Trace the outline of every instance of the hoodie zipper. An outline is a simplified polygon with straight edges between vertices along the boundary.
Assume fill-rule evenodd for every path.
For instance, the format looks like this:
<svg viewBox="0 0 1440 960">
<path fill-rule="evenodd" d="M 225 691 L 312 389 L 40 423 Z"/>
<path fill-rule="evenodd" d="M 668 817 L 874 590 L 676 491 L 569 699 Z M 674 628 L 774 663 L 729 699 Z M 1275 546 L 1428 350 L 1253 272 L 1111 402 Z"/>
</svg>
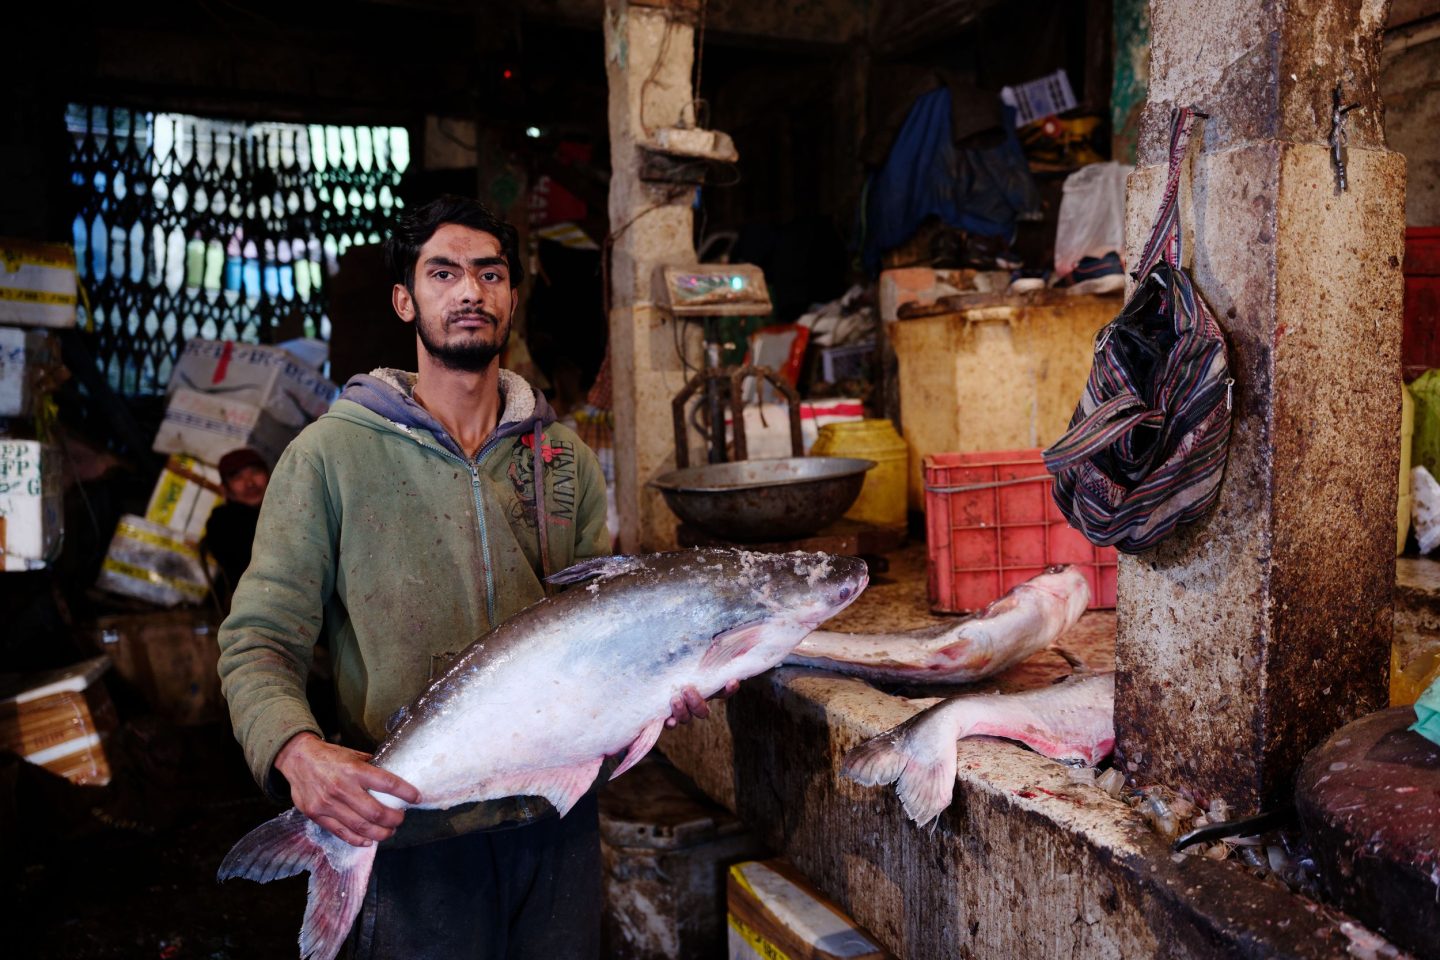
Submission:
<svg viewBox="0 0 1440 960">
<path fill-rule="evenodd" d="M 452 453 L 437 443 L 427 443 L 417 437 L 417 441 L 448 459 L 461 464 L 470 472 L 473 502 L 475 511 L 482 555 L 486 589 L 487 614 L 491 629 L 496 625 L 496 600 L 492 557 L 489 549 L 487 528 L 482 502 L 480 482 L 480 463 L 500 439 L 492 436 L 478 451 L 473 461 L 468 461 Z"/>
</svg>

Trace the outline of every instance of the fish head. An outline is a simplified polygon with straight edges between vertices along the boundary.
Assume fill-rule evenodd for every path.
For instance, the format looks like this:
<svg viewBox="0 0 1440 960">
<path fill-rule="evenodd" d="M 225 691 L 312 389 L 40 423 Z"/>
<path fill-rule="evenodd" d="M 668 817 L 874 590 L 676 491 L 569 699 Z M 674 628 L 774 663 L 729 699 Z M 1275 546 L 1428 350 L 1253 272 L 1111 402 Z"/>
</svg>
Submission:
<svg viewBox="0 0 1440 960">
<path fill-rule="evenodd" d="M 701 665 L 722 668 L 724 677 L 750 677 L 781 662 L 818 625 L 855 601 L 868 583 L 868 567 L 858 558 L 799 552 L 778 554 L 736 550 L 707 552 L 706 561 L 716 579 L 710 582 L 723 615 L 712 622 L 726 624 L 726 630 L 717 633 Z"/>
<path fill-rule="evenodd" d="M 1063 603 L 1065 614 L 1065 623 L 1067 627 L 1078 621 L 1088 608 L 1091 598 L 1089 583 L 1077 565 L 1055 565 L 1048 568 L 1039 576 L 1032 579 L 1028 583 L 1051 594 Z"/>
<path fill-rule="evenodd" d="M 837 614 L 856 600 L 868 584 L 868 567 L 860 558 L 796 551 L 782 554 L 749 554 L 741 559 L 742 565 L 747 565 L 759 575 L 748 579 L 755 601 L 778 617 L 812 629 Z"/>
</svg>

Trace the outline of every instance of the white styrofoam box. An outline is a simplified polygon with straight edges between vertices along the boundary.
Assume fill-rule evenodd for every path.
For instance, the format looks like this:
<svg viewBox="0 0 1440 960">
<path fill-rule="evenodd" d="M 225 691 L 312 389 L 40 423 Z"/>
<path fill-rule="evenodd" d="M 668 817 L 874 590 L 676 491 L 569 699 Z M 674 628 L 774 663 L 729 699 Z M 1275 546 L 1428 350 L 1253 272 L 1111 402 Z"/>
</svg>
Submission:
<svg viewBox="0 0 1440 960">
<path fill-rule="evenodd" d="M 156 452 L 188 454 L 207 463 L 217 463 L 226 453 L 241 447 L 251 447 L 257 451 L 273 466 L 283 449 L 299 432 L 301 425 L 293 426 L 276 421 L 266 408 L 236 399 L 182 388 L 172 392 L 161 424 L 152 447 Z"/>
<path fill-rule="evenodd" d="M 121 518 L 111 542 L 96 585 L 102 589 L 165 606 L 202 602 L 208 591 L 207 580 L 197 544 L 176 531 L 133 515 L 126 515 Z"/>
<path fill-rule="evenodd" d="M 743 411 L 748 459 L 786 458 L 793 455 L 790 438 L 788 405 L 784 403 L 768 403 L 757 405 L 747 405 Z M 806 455 L 818 437 L 819 428 L 828 423 L 864 420 L 864 409 L 861 400 L 850 398 L 831 399 L 802 401 L 800 406 L 802 445 Z M 733 443 L 733 418 L 727 408 L 726 417 L 727 434 Z"/>
<path fill-rule="evenodd" d="M 59 367 L 61 363 L 59 345 L 53 335 L 43 330 L 12 327 L 0 327 L 0 417 L 25 417 L 31 415 L 45 374 Z"/>
<path fill-rule="evenodd" d="M 187 454 L 172 454 L 161 473 L 146 510 L 145 519 L 169 528 L 196 540 L 202 537 L 211 512 L 224 496 L 218 469 Z"/>
<path fill-rule="evenodd" d="M 75 253 L 69 245 L 11 238 L 0 238 L 0 324 L 55 328 L 71 328 L 77 325 L 77 290 Z"/>
<path fill-rule="evenodd" d="M 775 957 L 823 957 L 839 960 L 889 960 L 889 955 L 849 918 L 832 905 L 808 883 L 798 883 L 777 870 L 770 862 L 748 861 L 731 866 L 727 883 L 728 960 L 768 960 Z"/>
<path fill-rule="evenodd" d="M 59 458 L 54 449 L 35 441 L 0 439 L 0 562 L 0 569 L 11 572 L 41 569 L 54 559 L 60 549 L 63 537 L 63 489 Z"/>
<path fill-rule="evenodd" d="M 339 389 L 316 370 L 294 355 L 279 347 L 197 339 L 190 339 L 175 366 L 169 384 L 169 392 L 186 389 L 244 402 L 263 408 L 277 422 L 298 429 L 327 411 Z"/>
</svg>

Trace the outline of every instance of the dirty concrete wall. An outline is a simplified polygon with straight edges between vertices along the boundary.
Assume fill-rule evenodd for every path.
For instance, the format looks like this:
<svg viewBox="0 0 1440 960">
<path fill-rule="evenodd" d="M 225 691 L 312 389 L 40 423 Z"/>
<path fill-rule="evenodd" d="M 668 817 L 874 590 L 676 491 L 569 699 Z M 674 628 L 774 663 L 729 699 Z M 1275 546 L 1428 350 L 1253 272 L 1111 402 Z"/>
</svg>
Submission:
<svg viewBox="0 0 1440 960">
<path fill-rule="evenodd" d="M 983 738 L 960 740 L 958 780 L 952 804 L 930 828 L 918 828 L 905 817 L 892 787 L 862 788 L 839 774 L 840 760 L 853 745 L 913 716 L 916 705 L 878 692 L 863 682 L 801 669 L 781 669 L 747 682 L 732 700 L 715 704 L 711 719 L 665 732 L 658 747 L 705 792 L 732 809 L 890 951 L 906 960 L 1097 958 L 1343 957 L 1344 941 L 1335 923 L 1301 900 L 1256 880 L 1238 866 L 1193 857 L 1174 864 L 1167 848 L 1126 806 L 1093 787 L 1076 785 L 1061 766 L 1017 746 Z"/>
<path fill-rule="evenodd" d="M 1409 175 L 1405 212 L 1407 226 L 1440 226 L 1440 37 L 1400 49 L 1394 41 L 1406 33 L 1392 34 L 1382 56 L 1380 85 L 1385 107 L 1385 132 L 1389 148 L 1406 156 Z"/>
<path fill-rule="evenodd" d="M 1135 255 L 1149 232 L 1165 177 L 1168 118 L 1174 104 L 1195 103 L 1212 115 L 1200 127 L 1180 193 L 1184 234 L 1194 281 L 1227 334 L 1234 387 L 1234 419 L 1224 484 L 1214 513 L 1143 555 L 1121 558 L 1117 644 L 1117 754 L 1138 776 L 1225 797 L 1236 810 L 1251 811 L 1282 796 L 1303 753 L 1348 720 L 1383 705 L 1393 615 L 1395 478 L 1398 473 L 1400 291 L 1404 159 L 1383 148 L 1377 78 L 1383 4 L 1350 1 L 1275 7 L 1261 1 L 1214 7 L 1193 0 L 1158 0 L 1152 7 L 1152 74 L 1137 171 L 1130 182 L 1126 244 Z M 1349 116 L 1350 190 L 1338 195 L 1326 145 L 1332 90 L 1337 82 L 1366 108 Z"/>
</svg>

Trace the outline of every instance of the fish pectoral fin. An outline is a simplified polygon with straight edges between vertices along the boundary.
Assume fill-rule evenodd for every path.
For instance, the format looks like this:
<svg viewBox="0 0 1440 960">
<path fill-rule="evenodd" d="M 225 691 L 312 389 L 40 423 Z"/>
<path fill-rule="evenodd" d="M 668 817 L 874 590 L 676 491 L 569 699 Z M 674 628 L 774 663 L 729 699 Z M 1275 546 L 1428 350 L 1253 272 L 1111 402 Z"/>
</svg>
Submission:
<svg viewBox="0 0 1440 960">
<path fill-rule="evenodd" d="M 599 773 L 603 758 L 598 757 L 571 766 L 526 770 L 491 781 L 486 786 L 486 794 L 491 797 L 518 796 L 540 796 L 549 801 L 562 817 L 587 792 Z"/>
<path fill-rule="evenodd" d="M 614 576 L 630 570 L 640 562 L 635 557 L 622 555 L 599 557 L 577 563 L 546 578 L 546 582 L 555 585 L 566 585 L 581 582 L 590 578 Z"/>
<path fill-rule="evenodd" d="M 1074 653 L 1057 644 L 1052 644 L 1050 649 L 1068 663 L 1074 673 L 1081 674 L 1088 674 L 1093 672 L 1086 662 Z"/>
<path fill-rule="evenodd" d="M 652 749 L 664 727 L 666 717 L 662 717 L 656 719 L 644 728 L 629 746 L 624 760 L 620 765 L 611 775 L 609 779 L 613 780 L 631 768 L 643 758 Z"/>
<path fill-rule="evenodd" d="M 755 621 L 722 632 L 714 636 L 710 646 L 702 658 L 700 666 L 702 670 L 715 669 L 747 653 L 763 639 L 766 621 Z"/>
</svg>

